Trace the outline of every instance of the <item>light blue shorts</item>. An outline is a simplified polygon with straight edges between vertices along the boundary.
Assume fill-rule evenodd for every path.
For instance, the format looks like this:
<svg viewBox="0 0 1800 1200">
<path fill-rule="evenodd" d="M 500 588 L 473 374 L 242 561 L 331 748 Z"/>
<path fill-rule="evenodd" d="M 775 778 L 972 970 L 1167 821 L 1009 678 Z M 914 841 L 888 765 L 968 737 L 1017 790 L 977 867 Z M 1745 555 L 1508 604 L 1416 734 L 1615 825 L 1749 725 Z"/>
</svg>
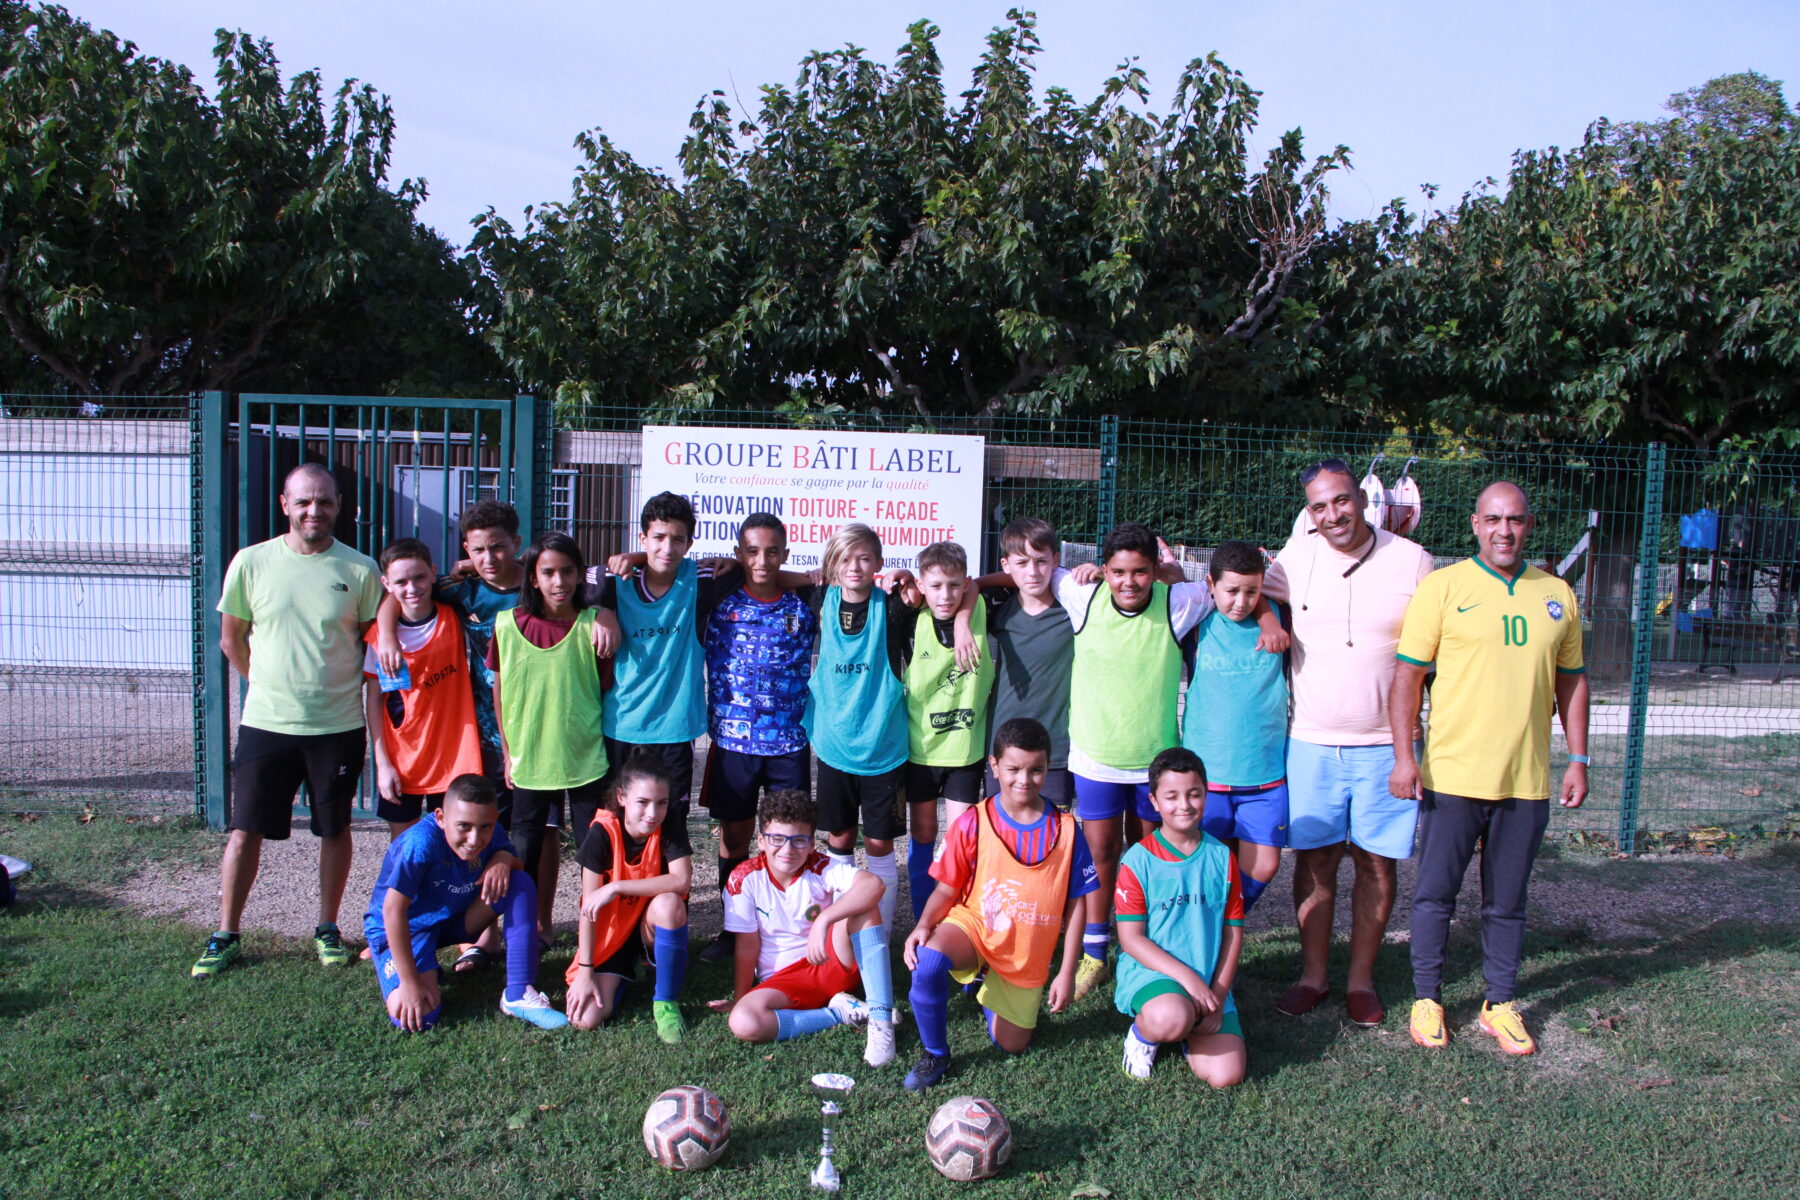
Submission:
<svg viewBox="0 0 1800 1200">
<path fill-rule="evenodd" d="M 1411 857 L 1419 807 L 1414 800 L 1394 797 L 1387 786 L 1395 763 L 1392 745 L 1331 746 L 1290 739 L 1288 748 L 1289 846 L 1296 850 L 1314 849 L 1348 841 L 1370 853 L 1394 859 Z"/>
</svg>

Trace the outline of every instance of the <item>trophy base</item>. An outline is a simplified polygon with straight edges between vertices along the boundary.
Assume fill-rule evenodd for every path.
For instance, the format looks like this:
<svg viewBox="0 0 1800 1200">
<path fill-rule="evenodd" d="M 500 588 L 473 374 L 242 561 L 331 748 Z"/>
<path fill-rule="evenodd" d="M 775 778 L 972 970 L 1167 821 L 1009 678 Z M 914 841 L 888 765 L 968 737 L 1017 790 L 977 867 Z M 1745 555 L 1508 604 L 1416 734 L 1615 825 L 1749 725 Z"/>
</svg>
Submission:
<svg viewBox="0 0 1800 1200">
<path fill-rule="evenodd" d="M 810 1185 L 815 1190 L 838 1193 L 842 1186 L 841 1174 L 830 1160 L 823 1160 L 815 1166 L 810 1176 Z"/>
</svg>

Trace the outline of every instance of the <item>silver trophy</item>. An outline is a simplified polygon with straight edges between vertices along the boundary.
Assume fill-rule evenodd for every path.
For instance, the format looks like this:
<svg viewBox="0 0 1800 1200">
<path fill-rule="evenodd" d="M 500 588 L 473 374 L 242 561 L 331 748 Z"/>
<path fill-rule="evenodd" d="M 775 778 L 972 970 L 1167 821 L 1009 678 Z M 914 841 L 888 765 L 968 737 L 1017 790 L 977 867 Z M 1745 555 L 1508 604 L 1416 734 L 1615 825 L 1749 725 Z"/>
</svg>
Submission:
<svg viewBox="0 0 1800 1200">
<path fill-rule="evenodd" d="M 835 1193 L 841 1190 L 842 1184 L 841 1174 L 833 1161 L 833 1143 L 832 1139 L 833 1119 L 842 1112 L 839 1101 L 846 1099 L 854 1085 L 853 1079 L 846 1075 L 834 1073 L 820 1073 L 812 1077 L 811 1084 L 815 1092 L 825 1100 L 821 1110 L 822 1134 L 820 1160 L 811 1172 L 810 1183 L 813 1189 Z"/>
</svg>

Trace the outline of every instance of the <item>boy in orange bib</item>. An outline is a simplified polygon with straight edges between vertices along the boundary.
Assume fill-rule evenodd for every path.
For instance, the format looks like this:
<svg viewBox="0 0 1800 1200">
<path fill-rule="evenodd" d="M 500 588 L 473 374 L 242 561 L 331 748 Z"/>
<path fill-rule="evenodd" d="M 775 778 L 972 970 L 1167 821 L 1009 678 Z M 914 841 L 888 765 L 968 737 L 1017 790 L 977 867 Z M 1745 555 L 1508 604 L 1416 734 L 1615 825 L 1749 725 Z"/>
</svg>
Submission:
<svg viewBox="0 0 1800 1200">
<path fill-rule="evenodd" d="M 947 1006 L 951 980 L 968 983 L 985 967 L 987 974 L 976 996 L 985 1011 L 990 1039 L 1007 1054 L 1018 1053 L 1029 1047 L 1047 980 L 1049 1012 L 1061 1012 L 1072 1001 L 1084 925 L 1073 918 L 1098 882 L 1091 854 L 1072 817 L 1048 808 L 1041 797 L 1051 747 L 1047 730 L 1036 720 L 1018 717 L 1000 726 L 989 765 L 998 783 L 998 794 L 962 815 L 949 830 L 941 857 L 930 872 L 938 884 L 904 947 L 904 961 L 913 972 L 910 999 L 924 1051 L 904 1083 L 909 1090 L 922 1090 L 940 1083 L 950 1064 L 947 1030 Z M 1061 941 L 1061 966 L 1051 980 L 1051 965 Z"/>
<path fill-rule="evenodd" d="M 652 1011 L 658 1035 L 665 1043 L 680 1043 L 685 1029 L 677 1001 L 688 961 L 688 928 L 685 898 L 691 882 L 691 856 L 684 840 L 664 842 L 662 824 L 669 807 L 671 781 L 661 762 L 651 755 L 636 755 L 620 769 L 612 796 L 596 813 L 576 856 L 583 872 L 577 954 L 567 971 L 567 1015 L 579 1029 L 596 1029 L 615 1013 L 621 989 L 634 978 L 639 964 L 648 956 L 656 972 Z"/>
</svg>

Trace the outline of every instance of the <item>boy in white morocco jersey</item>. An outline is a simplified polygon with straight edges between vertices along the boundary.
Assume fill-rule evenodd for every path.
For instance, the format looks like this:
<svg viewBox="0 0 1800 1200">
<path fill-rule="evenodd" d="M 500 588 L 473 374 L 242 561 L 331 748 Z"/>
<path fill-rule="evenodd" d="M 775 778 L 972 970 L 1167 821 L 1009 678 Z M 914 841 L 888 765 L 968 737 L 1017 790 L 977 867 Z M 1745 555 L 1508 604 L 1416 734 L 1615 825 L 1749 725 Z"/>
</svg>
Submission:
<svg viewBox="0 0 1800 1200">
<path fill-rule="evenodd" d="M 768 793 L 760 806 L 760 852 L 735 868 L 725 885 L 725 930 L 734 935 L 734 998 L 709 1003 L 714 1011 L 728 1012 L 731 1032 L 752 1044 L 783 1041 L 847 1023 L 868 1025 L 865 1062 L 884 1066 L 895 1057 L 892 974 L 879 912 L 884 883 L 872 873 L 830 860 L 815 847 L 816 807 L 805 791 L 785 790 Z M 867 1002 L 850 994 L 861 980 Z"/>
</svg>

